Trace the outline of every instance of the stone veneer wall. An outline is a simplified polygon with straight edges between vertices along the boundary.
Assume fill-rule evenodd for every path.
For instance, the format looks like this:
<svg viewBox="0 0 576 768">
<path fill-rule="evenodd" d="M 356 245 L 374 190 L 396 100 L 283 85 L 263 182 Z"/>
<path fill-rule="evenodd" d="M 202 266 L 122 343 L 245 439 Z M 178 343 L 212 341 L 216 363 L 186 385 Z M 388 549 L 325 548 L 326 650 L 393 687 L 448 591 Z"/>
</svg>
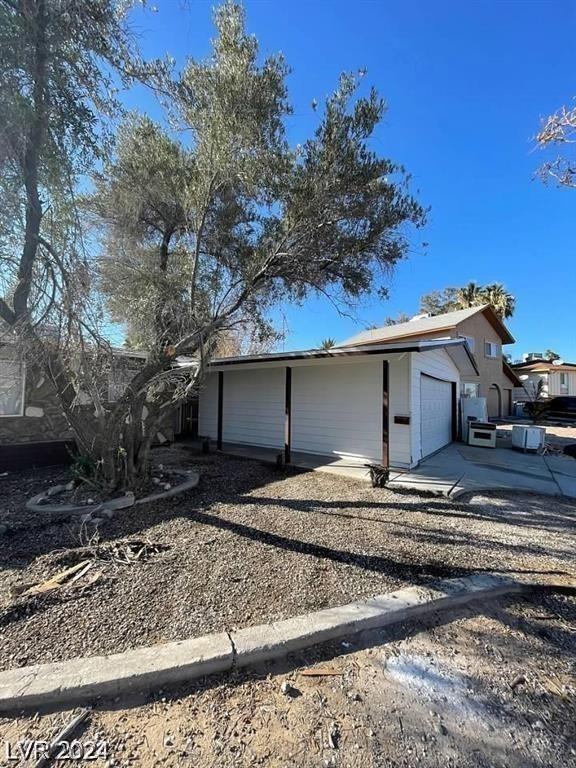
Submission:
<svg viewBox="0 0 576 768">
<path fill-rule="evenodd" d="M 73 440 L 73 434 L 62 411 L 54 389 L 48 380 L 34 370 L 31 366 L 27 366 L 26 375 L 24 410 L 24 415 L 15 417 L 0 417 L 0 446 L 15 444 L 23 444 Z M 168 415 L 164 421 L 161 430 L 157 433 L 156 442 L 160 444 L 173 441 L 174 437 L 173 419 L 172 415 Z"/>
<path fill-rule="evenodd" d="M 16 417 L 0 417 L 0 445 L 71 440 L 72 433 L 64 416 L 52 385 L 29 366 L 26 371 L 26 379 L 24 409 L 24 415 Z"/>
</svg>

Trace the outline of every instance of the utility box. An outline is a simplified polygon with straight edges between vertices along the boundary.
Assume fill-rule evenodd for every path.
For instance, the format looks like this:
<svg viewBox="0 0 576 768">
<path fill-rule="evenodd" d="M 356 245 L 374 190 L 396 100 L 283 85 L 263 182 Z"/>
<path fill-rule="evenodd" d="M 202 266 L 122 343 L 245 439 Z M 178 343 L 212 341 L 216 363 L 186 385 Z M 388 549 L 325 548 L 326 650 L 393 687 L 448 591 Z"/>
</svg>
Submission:
<svg viewBox="0 0 576 768">
<path fill-rule="evenodd" d="M 514 425 L 512 429 L 512 446 L 517 449 L 525 451 L 540 451 L 544 445 L 546 432 L 544 427 L 521 425 Z"/>
</svg>

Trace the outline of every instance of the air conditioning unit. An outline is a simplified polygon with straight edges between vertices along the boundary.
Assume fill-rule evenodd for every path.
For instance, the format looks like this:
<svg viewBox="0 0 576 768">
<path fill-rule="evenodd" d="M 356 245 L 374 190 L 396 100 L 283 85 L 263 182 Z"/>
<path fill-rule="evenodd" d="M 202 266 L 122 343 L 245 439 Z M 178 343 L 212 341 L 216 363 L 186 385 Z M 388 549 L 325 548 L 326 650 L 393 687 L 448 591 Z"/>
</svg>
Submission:
<svg viewBox="0 0 576 768">
<path fill-rule="evenodd" d="M 523 451 L 538 451 L 544 446 L 546 431 L 544 427 L 518 425 L 514 425 L 512 429 L 512 446 Z"/>
</svg>

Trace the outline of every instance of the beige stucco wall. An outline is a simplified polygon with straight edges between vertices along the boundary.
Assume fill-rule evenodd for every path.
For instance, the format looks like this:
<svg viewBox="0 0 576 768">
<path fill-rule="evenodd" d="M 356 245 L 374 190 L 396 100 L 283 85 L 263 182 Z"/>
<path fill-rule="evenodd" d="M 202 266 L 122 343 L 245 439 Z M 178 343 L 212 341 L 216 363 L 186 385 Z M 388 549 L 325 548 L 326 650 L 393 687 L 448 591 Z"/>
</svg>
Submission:
<svg viewBox="0 0 576 768">
<path fill-rule="evenodd" d="M 508 391 L 512 390 L 513 384 L 503 372 L 502 361 L 502 341 L 494 328 L 483 314 L 479 313 L 461 323 L 452 335 L 456 336 L 461 335 L 471 336 L 475 339 L 474 355 L 480 375 L 474 379 L 465 379 L 471 381 L 475 380 L 479 382 L 479 396 L 489 398 L 489 389 L 494 384 L 498 385 L 503 392 L 502 402 L 503 414 L 508 414 Z M 499 347 L 499 354 L 497 358 L 489 358 L 485 356 L 484 345 L 486 341 L 497 343 Z"/>
<path fill-rule="evenodd" d="M 462 382 L 473 382 L 479 384 L 479 396 L 487 398 L 493 403 L 495 402 L 494 396 L 489 394 L 490 387 L 494 384 L 500 386 L 502 405 L 502 416 L 509 415 L 513 384 L 503 372 L 502 363 L 502 341 L 495 329 L 481 312 L 459 324 L 456 328 L 424 334 L 418 334 L 417 339 L 438 338 L 445 338 L 463 336 L 468 336 L 474 338 L 474 348 L 473 352 L 479 372 L 479 376 L 463 377 Z M 495 358 L 486 358 L 484 350 L 484 344 L 486 340 L 499 344 L 499 355 Z M 494 412 L 488 415 L 496 415 Z"/>
</svg>

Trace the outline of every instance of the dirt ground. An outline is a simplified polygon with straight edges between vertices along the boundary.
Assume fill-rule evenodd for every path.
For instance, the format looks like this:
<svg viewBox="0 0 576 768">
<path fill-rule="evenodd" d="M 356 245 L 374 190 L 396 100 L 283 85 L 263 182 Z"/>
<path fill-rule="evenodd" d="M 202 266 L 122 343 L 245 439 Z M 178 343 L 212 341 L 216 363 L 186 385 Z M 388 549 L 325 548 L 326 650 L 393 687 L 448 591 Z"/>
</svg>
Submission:
<svg viewBox="0 0 576 768">
<path fill-rule="evenodd" d="M 560 452 L 566 446 L 576 443 L 576 425 L 563 425 L 555 423 L 544 423 L 540 425 L 546 427 L 546 443 L 550 446 L 557 448 Z M 511 432 L 514 424 L 529 424 L 530 422 L 526 420 L 519 420 L 509 423 L 498 423 L 497 427 L 498 437 L 502 438 L 511 439 Z"/>
<path fill-rule="evenodd" d="M 164 462 L 194 463 L 202 470 L 200 487 L 182 496 L 122 512 L 102 526 L 79 529 L 69 524 L 20 529 L 0 538 L 0 670 L 85 655 L 118 652 L 141 645 L 150 645 L 269 621 L 386 592 L 406 584 L 417 584 L 482 570 L 527 574 L 542 579 L 571 579 L 576 575 L 574 552 L 575 506 L 561 499 L 516 496 L 476 497 L 471 504 L 374 489 L 365 483 L 322 473 L 281 474 L 256 462 L 213 455 L 202 457 L 177 448 L 158 452 Z M 14 524 L 28 495 L 48 482 L 45 472 L 41 477 L 21 475 L 3 478 L 4 516 Z M 88 573 L 70 586 L 28 598 L 16 592 L 83 561 L 92 563 Z M 131 553 L 143 553 L 136 561 L 126 557 L 127 542 L 132 542 Z"/>
<path fill-rule="evenodd" d="M 539 597 L 479 605 L 456 614 L 440 615 L 425 627 L 407 624 L 392 631 L 371 633 L 246 673 L 210 678 L 191 686 L 129 701 L 99 703 L 75 737 L 85 746 L 95 742 L 106 743 L 107 755 L 91 764 L 105 766 L 226 768 L 235 766 L 372 768 L 418 767 L 441 768 L 568 768 L 576 764 L 576 682 L 574 663 L 576 615 L 576 600 L 564 596 Z M 75 713 L 70 712 L 0 720 L 0 750 L 15 752 L 24 739 L 50 739 Z M 320 676 L 305 676 L 306 670 L 320 672 Z M 12 764 L 19 766 L 32 765 L 23 760 Z M 291 687 L 283 694 L 285 682 Z"/>
</svg>

